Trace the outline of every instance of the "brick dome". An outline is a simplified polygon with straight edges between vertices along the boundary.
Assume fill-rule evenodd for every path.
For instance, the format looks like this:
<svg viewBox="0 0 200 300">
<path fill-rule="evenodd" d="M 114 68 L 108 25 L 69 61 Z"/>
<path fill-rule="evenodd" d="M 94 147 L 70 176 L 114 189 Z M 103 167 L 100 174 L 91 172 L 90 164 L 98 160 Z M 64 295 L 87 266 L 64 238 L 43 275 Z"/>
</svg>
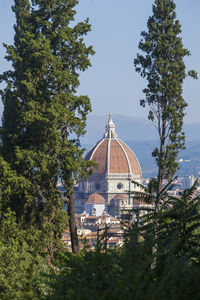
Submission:
<svg viewBox="0 0 200 300">
<path fill-rule="evenodd" d="M 86 204 L 105 204 L 105 200 L 104 197 L 97 193 L 92 193 L 94 194 L 91 194 L 88 198 L 86 202 Z"/>
<path fill-rule="evenodd" d="M 95 144 L 86 155 L 85 160 L 95 160 L 98 164 L 98 168 L 94 168 L 93 172 L 97 174 L 107 174 L 105 173 L 114 174 L 132 174 L 142 176 L 142 174 L 140 166 L 136 156 L 132 150 L 120 139 L 117 136 L 115 132 L 115 126 L 112 120 L 110 114 L 109 120 L 106 126 L 106 132 L 103 139 L 102 139 Z"/>
</svg>

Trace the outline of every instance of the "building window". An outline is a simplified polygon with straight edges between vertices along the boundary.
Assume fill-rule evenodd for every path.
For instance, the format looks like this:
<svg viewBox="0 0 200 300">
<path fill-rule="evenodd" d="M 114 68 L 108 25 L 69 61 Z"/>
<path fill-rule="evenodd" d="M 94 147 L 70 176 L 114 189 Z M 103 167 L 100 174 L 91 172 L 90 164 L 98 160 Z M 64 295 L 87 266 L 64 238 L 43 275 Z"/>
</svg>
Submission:
<svg viewBox="0 0 200 300">
<path fill-rule="evenodd" d="M 100 183 L 96 183 L 95 187 L 97 189 L 95 190 L 100 190 L 101 186 Z"/>
<path fill-rule="evenodd" d="M 123 184 L 122 183 L 118 183 L 117 185 L 117 189 L 122 189 L 123 188 Z"/>
</svg>

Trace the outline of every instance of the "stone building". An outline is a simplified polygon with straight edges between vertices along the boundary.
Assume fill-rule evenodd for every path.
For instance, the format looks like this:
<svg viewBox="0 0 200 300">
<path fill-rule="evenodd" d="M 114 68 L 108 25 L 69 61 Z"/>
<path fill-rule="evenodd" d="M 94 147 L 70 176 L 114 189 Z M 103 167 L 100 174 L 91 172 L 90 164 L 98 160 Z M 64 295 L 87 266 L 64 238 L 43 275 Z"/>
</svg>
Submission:
<svg viewBox="0 0 200 300">
<path fill-rule="evenodd" d="M 86 214 L 96 216 L 103 216 L 105 213 L 105 207 L 106 203 L 104 197 L 99 194 L 95 192 L 95 193 L 90 195 L 85 203 L 84 207 L 85 209 Z"/>
<path fill-rule="evenodd" d="M 106 131 L 102 139 L 93 146 L 86 155 L 85 160 L 93 160 L 98 163 L 98 167 L 93 169 L 93 173 L 87 180 L 82 180 L 76 188 L 75 195 L 75 209 L 77 213 L 83 212 L 85 203 L 87 203 L 88 198 L 91 194 L 98 193 L 105 199 L 106 209 L 111 215 L 120 215 L 120 208 L 131 209 L 134 207 L 134 201 L 131 195 L 132 191 L 140 191 L 140 187 L 131 181 L 141 183 L 142 179 L 142 174 L 139 162 L 133 151 L 120 139 L 118 137 L 115 131 L 115 127 L 110 114 L 109 119 L 106 125 Z"/>
</svg>

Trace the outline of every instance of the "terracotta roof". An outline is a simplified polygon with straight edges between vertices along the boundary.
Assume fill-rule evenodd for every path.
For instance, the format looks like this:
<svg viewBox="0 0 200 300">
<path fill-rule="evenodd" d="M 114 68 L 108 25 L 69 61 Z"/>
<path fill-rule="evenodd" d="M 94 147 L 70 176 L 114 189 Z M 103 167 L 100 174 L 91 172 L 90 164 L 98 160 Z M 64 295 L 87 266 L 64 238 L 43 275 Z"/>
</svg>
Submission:
<svg viewBox="0 0 200 300">
<path fill-rule="evenodd" d="M 93 160 L 98 163 L 98 167 L 93 169 L 93 173 L 99 174 L 103 174 L 107 173 L 116 174 L 130 173 L 137 174 L 141 176 L 141 169 L 137 158 L 131 149 L 123 142 L 117 138 L 104 138 L 91 148 L 91 150 L 86 154 L 85 160 Z"/>
<path fill-rule="evenodd" d="M 104 197 L 97 193 L 93 193 L 95 194 L 91 194 L 88 198 L 86 202 L 86 204 L 105 204 L 105 200 Z"/>
<path fill-rule="evenodd" d="M 98 219 L 98 216 L 87 216 L 85 220 L 87 223 L 87 220 L 91 220 L 90 219 L 94 220 L 95 218 L 95 220 Z"/>
<path fill-rule="evenodd" d="M 128 173 L 130 172 L 129 167 L 128 160 L 123 148 L 122 147 L 119 142 L 118 139 L 111 139 L 110 143 L 109 164 L 109 173 Z"/>
<path fill-rule="evenodd" d="M 118 194 L 113 198 L 116 199 L 127 199 L 128 198 L 127 194 Z"/>
<path fill-rule="evenodd" d="M 93 173 L 99 174 L 103 174 L 107 173 L 116 174 L 130 173 L 137 174 L 141 176 L 141 169 L 137 158 L 131 149 L 123 142 L 117 138 L 107 139 L 109 138 L 103 138 L 94 146 L 92 148 L 86 155 L 85 160 L 95 160 L 98 164 L 98 168 L 93 168 Z"/>
<path fill-rule="evenodd" d="M 106 139 L 104 139 L 102 140 L 95 145 L 97 146 L 92 148 L 94 149 L 88 153 L 90 155 L 86 155 L 86 160 L 93 160 L 97 162 L 98 164 L 98 168 L 93 168 L 93 172 L 99 174 L 105 174 L 107 171 L 107 156 L 108 140 Z"/>
<path fill-rule="evenodd" d="M 137 174 L 141 174 L 141 169 L 138 161 L 137 158 L 133 152 L 125 143 L 120 140 L 120 142 L 124 149 L 127 155 L 129 160 L 130 166 L 132 173 Z"/>
</svg>

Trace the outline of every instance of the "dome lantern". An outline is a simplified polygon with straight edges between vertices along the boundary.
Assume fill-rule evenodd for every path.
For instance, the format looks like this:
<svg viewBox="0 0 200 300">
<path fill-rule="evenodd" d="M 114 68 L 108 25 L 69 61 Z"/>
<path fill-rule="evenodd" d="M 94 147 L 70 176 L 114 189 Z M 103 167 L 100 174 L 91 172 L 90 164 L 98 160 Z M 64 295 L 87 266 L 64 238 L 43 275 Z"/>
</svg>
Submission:
<svg viewBox="0 0 200 300">
<path fill-rule="evenodd" d="M 107 124 L 106 127 L 106 131 L 104 135 L 105 138 L 117 138 L 117 134 L 115 132 L 115 126 L 112 120 L 112 115 L 110 112 L 109 117 L 109 119 Z"/>
</svg>

